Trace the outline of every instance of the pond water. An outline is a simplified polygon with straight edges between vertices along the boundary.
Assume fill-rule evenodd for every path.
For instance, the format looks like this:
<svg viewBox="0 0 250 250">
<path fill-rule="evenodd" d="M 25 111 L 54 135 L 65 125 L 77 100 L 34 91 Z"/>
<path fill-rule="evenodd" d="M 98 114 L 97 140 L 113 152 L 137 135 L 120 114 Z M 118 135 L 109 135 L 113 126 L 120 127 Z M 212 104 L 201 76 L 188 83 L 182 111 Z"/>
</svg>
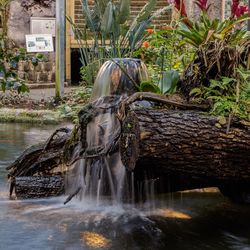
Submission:
<svg viewBox="0 0 250 250">
<path fill-rule="evenodd" d="M 189 250 L 196 249 L 200 250 L 207 249 L 241 249 L 245 250 L 250 249 L 250 207 L 246 206 L 233 204 L 225 198 L 218 192 L 185 192 L 166 195 L 155 198 L 155 201 L 135 207 L 118 205 L 114 206 L 102 204 L 97 207 L 94 201 L 86 200 L 79 201 L 75 200 L 63 206 L 66 197 L 21 201 L 8 199 L 8 186 L 5 168 L 26 148 L 31 145 L 45 140 L 56 127 L 40 127 L 18 124 L 0 124 L 0 249 L 8 250 L 49 249 L 92 249 L 139 250 L 168 249 L 173 250 L 182 249 Z"/>
</svg>

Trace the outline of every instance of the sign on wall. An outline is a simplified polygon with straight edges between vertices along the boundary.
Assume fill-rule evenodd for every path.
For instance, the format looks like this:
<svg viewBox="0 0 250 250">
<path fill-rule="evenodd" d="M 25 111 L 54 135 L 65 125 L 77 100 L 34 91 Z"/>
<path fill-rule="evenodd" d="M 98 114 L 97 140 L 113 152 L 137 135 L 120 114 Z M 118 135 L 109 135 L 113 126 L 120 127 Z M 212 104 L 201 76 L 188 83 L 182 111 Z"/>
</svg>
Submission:
<svg viewBox="0 0 250 250">
<path fill-rule="evenodd" d="M 52 52 L 54 51 L 53 44 L 53 39 L 51 34 L 33 34 L 31 35 L 26 35 L 26 46 L 27 52 Z"/>
<path fill-rule="evenodd" d="M 56 24 L 56 20 L 55 18 L 41 17 L 31 17 L 30 20 L 30 34 L 51 34 L 54 38 L 56 34 L 55 29 Z"/>
</svg>

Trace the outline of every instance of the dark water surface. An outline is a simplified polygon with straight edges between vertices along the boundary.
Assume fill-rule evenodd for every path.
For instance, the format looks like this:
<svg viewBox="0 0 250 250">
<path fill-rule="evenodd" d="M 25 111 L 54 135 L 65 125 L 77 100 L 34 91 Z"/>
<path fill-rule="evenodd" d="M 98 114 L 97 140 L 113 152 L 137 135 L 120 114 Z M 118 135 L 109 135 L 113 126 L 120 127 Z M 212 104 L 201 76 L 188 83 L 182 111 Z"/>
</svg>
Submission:
<svg viewBox="0 0 250 250">
<path fill-rule="evenodd" d="M 16 124 L 0 124 L 0 250 L 59 249 L 113 249 L 117 250 L 164 249 L 175 250 L 179 249 L 190 250 L 195 249 L 199 250 L 208 249 L 214 250 L 219 249 L 231 249 L 250 250 L 250 206 L 245 206 L 233 204 L 217 192 L 192 192 L 178 193 L 159 197 L 150 204 L 145 204 L 139 208 L 128 206 L 116 206 L 104 205 L 96 206 L 95 201 L 86 200 L 79 202 L 75 200 L 64 206 L 65 197 L 46 199 L 19 201 L 9 201 L 8 196 L 8 186 L 5 168 L 11 162 L 26 148 L 31 145 L 45 140 L 56 127 L 38 127 Z"/>
</svg>

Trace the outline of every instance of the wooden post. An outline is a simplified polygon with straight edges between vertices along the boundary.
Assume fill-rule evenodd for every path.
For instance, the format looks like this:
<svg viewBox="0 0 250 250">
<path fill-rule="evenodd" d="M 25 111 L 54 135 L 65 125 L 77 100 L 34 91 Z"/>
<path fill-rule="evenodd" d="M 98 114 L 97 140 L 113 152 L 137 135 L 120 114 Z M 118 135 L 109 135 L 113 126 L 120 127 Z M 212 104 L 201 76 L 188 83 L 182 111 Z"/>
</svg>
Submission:
<svg viewBox="0 0 250 250">
<path fill-rule="evenodd" d="M 61 98 L 64 94 L 64 90 L 65 70 L 65 0 L 56 0 L 56 93 L 55 93 L 57 98 Z"/>
<path fill-rule="evenodd" d="M 66 22 L 66 46 L 65 51 L 66 73 L 66 81 L 69 83 L 71 83 L 71 29 L 70 24 L 67 20 Z M 66 16 L 70 16 L 73 18 L 71 11 L 72 5 L 74 4 L 74 0 L 69 0 L 67 1 L 66 2 Z"/>
</svg>

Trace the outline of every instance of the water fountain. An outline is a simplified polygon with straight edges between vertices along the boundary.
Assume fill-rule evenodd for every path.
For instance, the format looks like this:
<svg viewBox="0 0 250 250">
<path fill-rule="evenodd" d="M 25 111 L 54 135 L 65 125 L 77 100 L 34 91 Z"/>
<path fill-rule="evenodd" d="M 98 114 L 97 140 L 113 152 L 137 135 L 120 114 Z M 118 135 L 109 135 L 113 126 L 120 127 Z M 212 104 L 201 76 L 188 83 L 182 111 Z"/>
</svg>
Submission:
<svg viewBox="0 0 250 250">
<path fill-rule="evenodd" d="M 8 168 L 12 186 L 20 187 L 18 195 L 22 196 L 22 193 L 28 193 L 27 188 L 30 183 L 30 178 L 36 179 L 41 177 L 46 182 L 39 182 L 50 191 L 43 196 L 56 194 L 50 190 L 55 186 L 46 175 L 52 175 L 64 173 L 67 169 L 63 168 L 61 172 L 54 171 L 59 166 L 68 165 L 67 185 L 68 201 L 75 195 L 94 197 L 99 202 L 101 197 L 108 195 L 112 197 L 113 202 L 119 202 L 125 197 L 132 201 L 139 197 L 153 197 L 154 190 L 166 193 L 172 191 L 213 186 L 221 187 L 224 193 L 228 196 L 246 201 L 249 193 L 249 157 L 250 139 L 248 123 L 244 124 L 239 121 L 231 121 L 229 133 L 225 128 L 226 124 L 221 127 L 213 126 L 219 122 L 217 117 L 201 115 L 197 110 L 202 111 L 207 107 L 172 101 L 163 96 L 156 95 L 152 93 L 133 93 L 142 80 L 148 80 L 143 63 L 136 59 L 115 59 L 105 63 L 98 74 L 92 97 L 92 102 L 85 106 L 79 114 L 79 120 L 80 126 L 75 128 L 72 132 L 62 129 L 55 132 L 44 145 L 33 147 L 26 151 Z M 132 105 L 138 100 L 144 99 L 157 102 L 160 108 L 143 108 Z M 37 186 L 30 186 L 32 195 L 37 193 Z M 56 139 L 58 131 L 65 133 Z M 234 168 L 237 159 L 237 170 Z M 167 108 L 161 105 L 168 104 Z M 129 174 L 129 178 L 124 177 Z M 43 193 L 39 193 L 40 198 Z"/>
<path fill-rule="evenodd" d="M 91 197 L 95 199 L 99 205 L 101 197 L 109 195 L 113 203 L 119 203 L 124 199 L 134 200 L 134 184 L 133 176 L 127 180 L 126 167 L 122 162 L 120 152 L 119 145 L 114 145 L 115 137 L 121 135 L 121 122 L 117 116 L 119 104 L 124 97 L 137 91 L 140 82 L 148 80 L 148 73 L 145 65 L 141 60 L 137 59 L 126 58 L 122 59 L 117 58 L 105 62 L 98 72 L 95 82 L 91 99 L 96 109 L 100 110 L 91 120 L 87 125 L 86 132 L 86 141 L 87 145 L 83 156 L 74 163 L 74 166 L 70 166 L 71 171 L 68 171 L 66 179 L 66 190 L 70 197 L 78 192 L 80 197 Z M 103 153 L 99 151 L 107 148 L 109 152 Z M 112 98 L 101 98 L 105 96 L 112 96 Z M 74 151 L 73 155 L 79 154 Z M 78 147 L 75 151 L 79 151 Z"/>
<path fill-rule="evenodd" d="M 134 80 L 141 79 L 136 73 L 131 80 L 116 61 L 105 64 L 113 77 L 109 78 L 107 73 L 103 79 L 99 73 L 97 84 L 108 92 L 100 91 L 98 95 L 93 94 L 92 101 L 80 114 L 81 127 L 77 127 L 70 133 L 66 130 L 60 130 L 64 135 L 56 139 L 54 133 L 46 143 L 31 148 L 14 162 L 8 172 L 14 176 L 25 175 L 44 178 L 43 172 L 51 174 L 50 164 L 62 165 L 60 157 L 66 153 L 68 142 L 73 149 L 69 156 L 69 169 L 66 188 L 69 195 L 68 202 L 76 193 L 84 200 L 75 199 L 66 206 L 62 205 L 65 197 L 19 201 L 8 201 L 6 193 L 0 195 L 1 210 L 0 217 L 1 226 L 0 241 L 3 249 L 28 249 L 36 247 L 40 249 L 131 249 L 217 249 L 220 242 L 219 249 L 249 249 L 249 219 L 248 207 L 234 205 L 224 198 L 217 192 L 213 194 L 192 193 L 174 194 L 158 196 L 154 207 L 129 205 L 118 206 L 118 203 L 127 198 L 132 204 L 136 199 L 135 194 L 138 189 L 137 197 L 155 200 L 154 193 L 160 177 L 163 181 L 163 185 L 172 190 L 171 183 L 177 185 L 181 184 L 183 189 L 199 186 L 197 184 L 184 186 L 186 180 L 191 182 L 192 178 L 185 178 L 178 184 L 178 178 L 166 178 L 168 171 L 183 170 L 191 170 L 197 176 L 209 165 L 211 176 L 217 177 L 217 165 L 209 163 L 216 159 L 213 155 L 213 148 L 208 149 L 209 145 L 206 140 L 204 146 L 201 140 L 195 141 L 197 134 L 189 134 L 199 123 L 199 133 L 206 129 L 211 130 L 224 144 L 227 151 L 231 149 L 224 138 L 220 137 L 221 131 L 214 126 L 216 119 L 197 118 L 193 123 L 195 113 L 186 114 L 182 111 L 171 111 L 140 109 L 124 114 L 120 113 L 124 98 L 135 90 Z M 134 173 L 124 159 L 124 151 L 118 139 L 124 139 L 129 159 L 137 152 L 134 146 L 140 143 L 140 154 L 136 161 Z M 116 85 L 118 76 L 127 78 L 131 88 Z M 244 175 L 248 174 L 242 166 L 245 161 L 237 157 L 237 169 L 241 168 Z M 228 153 L 226 159 L 219 159 L 221 167 L 234 159 Z M 132 133 L 135 125 L 139 127 L 139 139 Z M 209 150 L 210 154 L 200 154 L 208 158 L 198 157 L 200 150 Z M 248 149 L 246 140 L 240 151 L 246 153 Z M 21 150 L 11 146 L 14 155 Z M 145 174 L 148 168 L 156 174 Z M 178 142 L 172 146 L 172 142 L 177 142 L 170 135 L 176 136 Z M 192 125 L 188 132 L 183 125 Z M 121 64 L 135 64 L 133 60 Z M 107 196 L 108 203 L 103 206 L 103 202 Z M 20 134 L 20 129 L 17 129 L 16 135 Z M 216 152 L 220 152 L 220 148 L 215 148 Z M 101 86 L 101 79 L 106 80 Z M 238 126 L 236 136 L 240 133 Z M 236 147 L 233 152 L 237 156 Z M 24 193 L 28 190 L 25 185 Z M 212 121 L 210 128 L 208 121 Z M 141 63 L 137 61 L 139 68 Z"/>
<path fill-rule="evenodd" d="M 138 91 L 138 87 L 142 81 L 148 81 L 149 78 L 145 64 L 139 59 L 127 58 L 114 58 L 116 59 L 109 60 L 104 63 L 100 69 L 97 75 L 94 85 L 92 95 L 92 101 L 104 96 L 125 94 L 130 95 L 135 92 Z"/>
</svg>

